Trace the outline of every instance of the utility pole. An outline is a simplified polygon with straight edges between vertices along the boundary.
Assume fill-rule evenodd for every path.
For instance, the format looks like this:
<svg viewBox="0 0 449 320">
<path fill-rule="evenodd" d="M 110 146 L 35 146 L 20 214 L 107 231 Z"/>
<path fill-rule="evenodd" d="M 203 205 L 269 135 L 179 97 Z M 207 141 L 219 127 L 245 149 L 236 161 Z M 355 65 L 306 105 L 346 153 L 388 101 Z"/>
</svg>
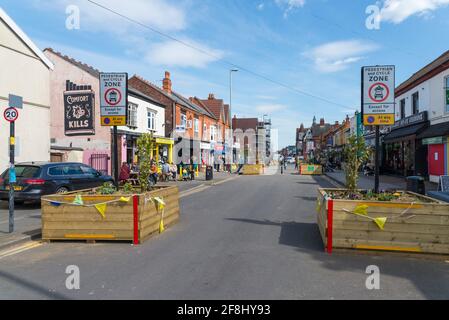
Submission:
<svg viewBox="0 0 449 320">
<path fill-rule="evenodd" d="M 230 83 L 229 87 L 230 91 L 230 106 L 229 110 L 230 122 L 230 126 L 232 137 L 231 143 L 232 157 L 232 164 L 234 161 L 234 140 L 233 133 L 232 114 L 232 88 L 233 90 L 232 83 L 232 73 L 240 71 L 237 69 L 230 69 L 229 74 L 229 79 Z"/>
</svg>

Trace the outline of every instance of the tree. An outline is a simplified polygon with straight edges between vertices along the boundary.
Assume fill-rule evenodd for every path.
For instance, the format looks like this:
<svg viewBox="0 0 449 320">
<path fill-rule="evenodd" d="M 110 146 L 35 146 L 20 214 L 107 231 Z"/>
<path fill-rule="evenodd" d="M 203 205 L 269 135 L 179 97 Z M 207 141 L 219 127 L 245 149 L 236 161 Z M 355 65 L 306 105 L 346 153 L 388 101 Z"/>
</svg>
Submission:
<svg viewBox="0 0 449 320">
<path fill-rule="evenodd" d="M 140 172 L 139 177 L 139 182 L 141 187 L 141 191 L 144 192 L 149 191 L 150 184 L 149 183 L 149 178 L 151 174 L 151 163 L 154 146 L 154 139 L 152 133 L 145 133 L 137 139 L 137 154 L 139 162 L 139 168 Z"/>
<path fill-rule="evenodd" d="M 348 138 L 347 144 L 345 146 L 344 151 L 345 161 L 344 170 L 346 178 L 346 187 L 349 192 L 355 192 L 357 188 L 359 176 L 359 172 L 361 165 L 369 159 L 371 155 L 371 150 L 365 143 L 365 139 L 361 136 L 353 135 Z"/>
</svg>

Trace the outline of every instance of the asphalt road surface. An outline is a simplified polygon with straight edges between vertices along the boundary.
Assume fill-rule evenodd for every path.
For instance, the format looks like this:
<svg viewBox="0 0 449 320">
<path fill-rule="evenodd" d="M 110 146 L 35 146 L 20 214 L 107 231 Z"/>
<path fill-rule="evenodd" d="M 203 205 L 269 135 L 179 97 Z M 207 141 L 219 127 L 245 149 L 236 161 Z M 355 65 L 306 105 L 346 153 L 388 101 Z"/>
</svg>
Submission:
<svg viewBox="0 0 449 320">
<path fill-rule="evenodd" d="M 244 299 L 449 299 L 449 264 L 443 260 L 426 260 L 388 255 L 368 255 L 353 253 L 326 254 L 315 221 L 316 194 L 319 186 L 329 187 L 330 183 L 323 177 L 314 178 L 295 175 L 289 172 L 283 175 L 243 177 L 217 185 L 181 199 L 181 222 L 163 234 L 135 247 L 125 243 L 56 243 L 46 244 L 14 254 L 0 257 L 0 298 L 17 299 Z M 80 290 L 66 289 L 66 267 L 74 264 L 80 269 Z M 380 290 L 367 290 L 365 283 L 367 278 L 366 269 L 370 264 L 380 268 Z"/>
</svg>

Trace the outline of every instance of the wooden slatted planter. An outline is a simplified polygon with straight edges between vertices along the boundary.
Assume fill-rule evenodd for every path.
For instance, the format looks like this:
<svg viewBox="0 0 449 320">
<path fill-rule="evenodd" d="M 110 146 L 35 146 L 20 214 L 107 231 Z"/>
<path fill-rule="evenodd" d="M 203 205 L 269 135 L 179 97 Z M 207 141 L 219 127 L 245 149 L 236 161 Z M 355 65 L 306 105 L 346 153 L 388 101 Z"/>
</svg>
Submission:
<svg viewBox="0 0 449 320">
<path fill-rule="evenodd" d="M 258 164 L 250 165 L 248 164 L 243 166 L 243 175 L 260 175 L 264 174 L 264 165 L 262 164 Z"/>
<path fill-rule="evenodd" d="M 81 194 L 85 205 L 90 205 L 118 200 L 122 197 L 130 198 L 128 202 L 123 201 L 113 202 L 107 204 L 104 218 L 95 207 L 76 206 L 68 204 L 73 202 L 77 193 L 73 193 L 61 195 L 53 195 L 44 197 L 42 201 L 42 239 L 47 241 L 54 240 L 88 240 L 92 241 L 107 240 L 131 241 L 135 244 L 139 244 L 154 235 L 159 234 L 160 224 L 163 215 L 163 222 L 166 229 L 178 222 L 180 214 L 179 199 L 179 191 L 177 186 L 157 188 L 153 191 L 144 194 L 108 196 Z M 162 198 L 166 204 L 164 210 L 159 210 L 154 202 L 149 200 L 155 197 Z"/>
<path fill-rule="evenodd" d="M 371 250 L 392 251 L 443 254 L 449 254 L 449 204 L 443 203 L 431 198 L 411 193 L 421 201 L 410 203 L 352 200 L 344 200 L 330 199 L 327 194 L 336 191 L 342 191 L 342 189 L 319 189 L 317 203 L 317 221 L 322 239 L 327 252 L 331 253 L 333 248 Z M 382 230 L 372 221 L 364 217 L 349 213 L 345 210 L 352 212 L 360 205 L 367 205 L 369 217 L 375 218 L 386 217 L 387 221 Z"/>
<path fill-rule="evenodd" d="M 302 164 L 299 169 L 301 175 L 322 175 L 323 173 L 323 167 L 320 165 L 314 165 Z"/>
</svg>

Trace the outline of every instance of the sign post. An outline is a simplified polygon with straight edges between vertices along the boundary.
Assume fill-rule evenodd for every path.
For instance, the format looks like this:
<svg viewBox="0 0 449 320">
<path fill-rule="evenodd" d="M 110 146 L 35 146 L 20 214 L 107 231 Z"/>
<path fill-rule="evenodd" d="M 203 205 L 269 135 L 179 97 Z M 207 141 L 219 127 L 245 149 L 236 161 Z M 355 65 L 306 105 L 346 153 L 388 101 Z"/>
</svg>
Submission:
<svg viewBox="0 0 449 320">
<path fill-rule="evenodd" d="M 18 118 L 19 114 L 17 109 L 13 107 L 8 107 L 4 112 L 4 117 L 6 121 L 10 122 L 10 127 L 9 150 L 10 163 L 9 170 L 9 233 L 14 232 L 14 184 L 16 183 L 15 164 L 14 166 L 15 160 L 15 122 Z"/>
<path fill-rule="evenodd" d="M 375 185 L 374 189 L 375 193 L 379 192 L 380 157 L 380 126 L 390 126 L 395 124 L 395 66 L 387 65 L 389 66 L 373 66 L 363 67 L 361 80 L 362 84 L 362 110 L 363 124 L 366 126 L 375 126 Z"/>
<path fill-rule="evenodd" d="M 100 103 L 101 125 L 106 126 L 113 127 L 112 152 L 112 166 L 114 179 L 117 187 L 119 182 L 119 170 L 118 147 L 118 137 L 117 126 L 126 126 L 127 124 L 128 87 L 128 73 L 100 73 Z"/>
</svg>

